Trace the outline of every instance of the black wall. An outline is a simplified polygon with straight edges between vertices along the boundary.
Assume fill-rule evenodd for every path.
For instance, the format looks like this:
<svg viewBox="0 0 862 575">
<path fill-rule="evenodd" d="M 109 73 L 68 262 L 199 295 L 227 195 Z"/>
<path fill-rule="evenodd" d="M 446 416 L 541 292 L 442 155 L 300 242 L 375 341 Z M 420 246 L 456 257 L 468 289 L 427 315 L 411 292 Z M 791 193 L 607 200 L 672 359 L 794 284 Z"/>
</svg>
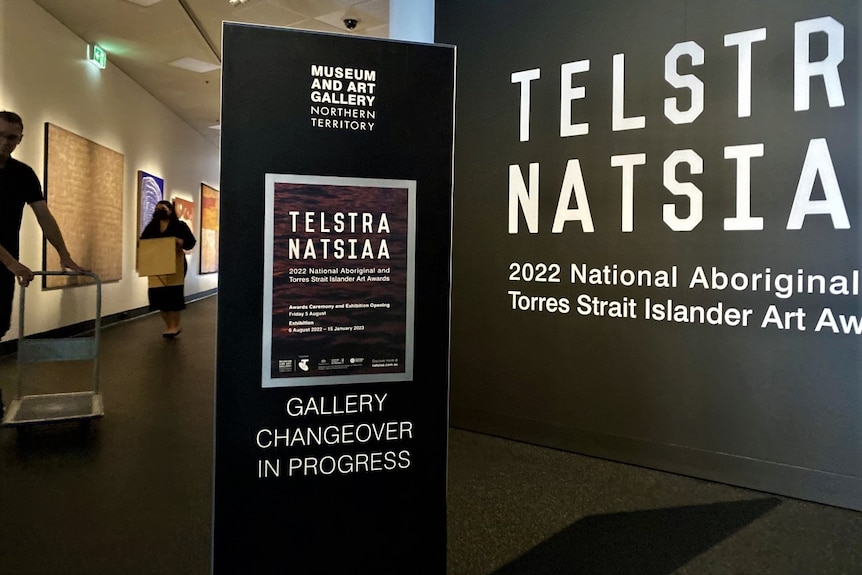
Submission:
<svg viewBox="0 0 862 575">
<path fill-rule="evenodd" d="M 861 307 L 856 283 L 860 269 L 859 134 L 859 3 L 848 1 L 543 1 L 437 0 L 436 41 L 458 45 L 454 227 L 451 415 L 453 425 L 552 446 L 862 510 L 862 400 L 859 379 Z M 685 112 L 698 98 L 666 80 L 666 59 L 676 45 L 696 51 L 702 49 L 703 63 L 685 55 L 670 66 L 703 88 L 703 110 L 693 121 L 671 122 L 664 100 L 677 97 L 677 108 Z M 614 60 L 624 54 L 623 118 L 643 118 L 643 128 L 614 129 Z M 522 82 L 513 81 L 513 73 L 540 70 L 530 86 L 529 138 L 521 136 Z M 511 198 L 529 190 L 530 164 L 537 174 L 535 218 Z M 751 30 L 751 75 L 741 73 L 737 33 Z M 826 61 L 827 76 L 810 77 L 795 96 L 795 78 L 808 68 L 797 63 Z M 561 136 L 561 110 L 568 105 L 573 123 L 589 123 L 588 133 Z M 632 162 L 631 217 L 626 221 L 623 192 L 624 162 Z M 672 321 L 646 318 L 647 299 L 674 312 Z M 583 97 L 562 100 L 564 70 L 577 61 L 566 88 L 583 88 Z M 738 231 L 740 189 L 748 190 L 750 217 Z M 750 111 L 740 110 L 739 77 L 750 79 Z M 812 276 L 824 278 L 826 290 L 804 285 Z M 572 275 L 572 267 L 594 273 L 586 282 Z M 676 273 L 676 284 L 661 288 L 661 277 Z M 556 231 L 554 220 L 579 208 Z M 652 283 L 632 281 L 628 273 L 649 276 Z M 799 94 L 811 94 L 807 110 Z M 808 22 L 820 32 L 803 32 Z"/>
</svg>

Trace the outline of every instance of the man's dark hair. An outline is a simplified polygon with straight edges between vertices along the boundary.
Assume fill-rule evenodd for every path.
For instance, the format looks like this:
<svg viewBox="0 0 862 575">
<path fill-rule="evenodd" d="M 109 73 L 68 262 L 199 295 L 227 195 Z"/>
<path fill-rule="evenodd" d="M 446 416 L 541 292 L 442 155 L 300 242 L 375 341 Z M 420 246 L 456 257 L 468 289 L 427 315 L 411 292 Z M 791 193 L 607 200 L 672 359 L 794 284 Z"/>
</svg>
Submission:
<svg viewBox="0 0 862 575">
<path fill-rule="evenodd" d="M 0 112 L 0 119 L 1 119 L 9 123 L 16 124 L 20 126 L 23 131 L 23 121 L 21 117 L 17 114 L 13 112 L 4 110 Z"/>
</svg>

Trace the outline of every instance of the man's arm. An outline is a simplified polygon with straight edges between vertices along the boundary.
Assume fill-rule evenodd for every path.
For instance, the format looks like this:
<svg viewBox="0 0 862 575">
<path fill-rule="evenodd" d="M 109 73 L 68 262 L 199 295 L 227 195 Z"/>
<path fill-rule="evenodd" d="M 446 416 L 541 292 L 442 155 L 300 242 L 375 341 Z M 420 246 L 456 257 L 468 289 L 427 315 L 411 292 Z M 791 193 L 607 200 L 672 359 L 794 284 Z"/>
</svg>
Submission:
<svg viewBox="0 0 862 575">
<path fill-rule="evenodd" d="M 72 260 L 64 241 L 59 226 L 48 208 L 47 202 L 43 200 L 39 200 L 30 204 L 40 226 L 44 232 L 48 240 L 56 249 L 60 257 L 60 264 L 65 269 L 67 268 L 79 272 L 84 272 L 85 270 Z"/>
<path fill-rule="evenodd" d="M 26 266 L 22 264 L 16 259 L 0 244 L 0 262 L 12 273 L 16 276 L 19 284 L 25 287 L 29 285 L 29 283 L 34 277 L 34 273 Z"/>
</svg>

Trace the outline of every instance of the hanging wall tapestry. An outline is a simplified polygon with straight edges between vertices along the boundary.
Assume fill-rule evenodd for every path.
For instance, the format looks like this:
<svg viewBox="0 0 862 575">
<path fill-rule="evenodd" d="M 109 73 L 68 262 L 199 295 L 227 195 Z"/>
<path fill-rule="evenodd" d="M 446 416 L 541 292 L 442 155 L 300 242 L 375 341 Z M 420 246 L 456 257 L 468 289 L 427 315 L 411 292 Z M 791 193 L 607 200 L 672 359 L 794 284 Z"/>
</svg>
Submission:
<svg viewBox="0 0 862 575">
<path fill-rule="evenodd" d="M 195 203 L 190 200 L 178 197 L 173 197 L 172 201 L 174 205 L 174 209 L 178 219 L 187 224 L 192 232 L 195 233 L 195 226 L 193 220 Z"/>
<path fill-rule="evenodd" d="M 201 212 L 200 243 L 201 248 L 200 263 L 200 274 L 218 272 L 219 217 L 219 191 L 203 183 L 201 183 Z"/>
<path fill-rule="evenodd" d="M 138 204 L 139 210 L 137 235 L 138 237 L 146 225 L 150 222 L 157 203 L 165 198 L 164 190 L 165 188 L 164 179 L 140 170 L 137 172 L 138 192 Z"/>
<path fill-rule="evenodd" d="M 44 185 L 46 200 L 60 228 L 72 258 L 81 266 L 98 274 L 103 283 L 122 279 L 122 236 L 124 155 L 47 122 L 45 128 L 46 141 Z M 43 276 L 43 288 L 50 289 L 92 283 L 91 279 L 85 276 Z M 60 265 L 58 252 L 43 239 L 43 267 L 47 270 L 60 270 Z"/>
</svg>

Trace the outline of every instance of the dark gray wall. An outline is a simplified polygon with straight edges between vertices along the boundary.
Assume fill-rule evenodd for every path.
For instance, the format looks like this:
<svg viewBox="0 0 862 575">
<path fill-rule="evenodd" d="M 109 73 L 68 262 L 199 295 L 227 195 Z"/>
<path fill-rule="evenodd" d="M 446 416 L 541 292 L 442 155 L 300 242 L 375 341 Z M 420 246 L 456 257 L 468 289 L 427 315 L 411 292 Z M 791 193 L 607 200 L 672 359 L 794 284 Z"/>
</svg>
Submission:
<svg viewBox="0 0 862 575">
<path fill-rule="evenodd" d="M 862 510 L 862 393 L 859 375 L 862 309 L 855 283 L 860 269 L 859 134 L 859 3 L 854 1 L 770 1 L 650 0 L 543 1 L 437 0 L 435 40 L 458 46 L 454 231 L 451 421 L 453 425 L 541 444 Z M 668 98 L 684 113 L 697 98 L 689 88 L 672 86 L 665 76 L 668 67 L 703 88 L 703 110 L 674 124 L 664 110 Z M 614 62 L 624 59 L 623 110 L 614 112 Z M 673 321 L 646 319 L 647 300 L 675 310 Z M 613 270 L 650 275 L 653 286 L 613 280 Z M 588 133 L 561 136 L 561 124 L 589 123 Z M 539 264 L 559 270 L 558 281 L 536 281 Z M 537 202 L 532 212 L 511 199 L 521 188 Z M 623 191 L 626 172 L 631 174 L 631 216 L 627 219 Z M 523 133 L 521 108 L 529 84 L 529 136 Z M 682 320 L 694 308 L 713 309 L 704 322 Z M 795 282 L 822 275 L 826 293 Z M 591 282 L 572 277 L 571 266 L 596 271 Z M 615 129 L 614 115 L 636 124 L 643 117 L 643 128 Z M 583 97 L 562 101 L 564 75 L 571 92 L 583 87 Z M 676 285 L 659 288 L 656 279 L 675 270 Z M 750 77 L 750 106 L 740 105 L 740 89 Z M 578 210 L 557 231 L 553 224 L 566 210 Z M 734 34 L 747 31 L 749 60 Z M 543 305 L 517 305 L 515 292 Z M 735 321 L 729 307 L 747 315 L 747 326 Z M 537 182 L 530 193 L 529 165 L 536 164 Z M 721 290 L 721 273 L 738 283 Z M 513 81 L 513 73 L 536 76 L 535 80 Z M 672 59 L 678 48 L 696 55 Z M 709 322 L 721 306 L 722 323 Z M 614 164 L 633 162 L 630 172 Z M 702 269 L 708 283 L 695 281 Z"/>
</svg>

